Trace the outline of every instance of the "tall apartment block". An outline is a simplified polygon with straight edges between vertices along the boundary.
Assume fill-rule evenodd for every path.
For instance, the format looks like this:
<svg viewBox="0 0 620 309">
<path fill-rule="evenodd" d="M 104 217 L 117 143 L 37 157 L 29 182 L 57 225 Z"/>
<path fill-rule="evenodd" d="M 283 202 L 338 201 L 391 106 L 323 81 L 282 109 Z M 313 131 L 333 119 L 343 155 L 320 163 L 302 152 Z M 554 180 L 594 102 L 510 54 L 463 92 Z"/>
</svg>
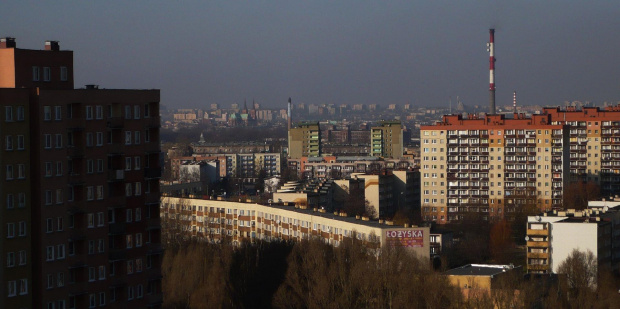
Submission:
<svg viewBox="0 0 620 309">
<path fill-rule="evenodd" d="M 3 143 L 0 152 L 0 163 L 4 172 L 0 178 L 1 222 L 0 246 L 5 262 L 0 267 L 0 303 L 9 308 L 90 308 L 104 306 L 109 308 L 144 307 L 159 307 L 161 303 L 161 254 L 159 206 L 159 179 L 161 172 L 159 164 L 159 90 L 112 90 L 89 86 L 84 89 L 73 89 L 73 51 L 60 51 L 58 42 L 47 41 L 44 50 L 17 49 L 13 38 L 5 38 L 0 40 L 0 133 Z"/>
<path fill-rule="evenodd" d="M 288 133 L 288 138 L 289 146 L 288 144 L 289 158 L 296 159 L 303 157 L 317 157 L 321 156 L 321 130 L 318 122 L 302 122 L 295 127 L 290 129 Z"/>
<path fill-rule="evenodd" d="M 468 214 L 476 214 L 484 218 L 509 216 L 520 208 L 535 205 L 542 210 L 547 210 L 562 203 L 563 189 L 568 178 L 569 166 L 569 131 L 563 124 L 552 124 L 552 117 L 548 115 L 534 115 L 530 118 L 515 113 L 514 118 L 507 119 L 504 115 L 487 115 L 483 117 L 454 115 L 444 116 L 442 121 L 434 125 L 421 126 L 421 191 L 423 219 L 443 223 L 462 219 Z"/>
<path fill-rule="evenodd" d="M 378 126 L 371 127 L 371 155 L 373 156 L 389 158 L 401 158 L 403 154 L 403 129 L 400 121 L 381 121 Z"/>
<path fill-rule="evenodd" d="M 614 106 L 603 109 L 596 107 L 586 107 L 579 109 L 568 107 L 564 109 L 556 108 L 544 108 L 542 113 L 550 115 L 553 124 L 563 124 L 569 126 L 570 140 L 570 181 L 593 181 L 599 185 L 603 196 L 611 196 L 620 194 L 620 106 Z"/>
</svg>

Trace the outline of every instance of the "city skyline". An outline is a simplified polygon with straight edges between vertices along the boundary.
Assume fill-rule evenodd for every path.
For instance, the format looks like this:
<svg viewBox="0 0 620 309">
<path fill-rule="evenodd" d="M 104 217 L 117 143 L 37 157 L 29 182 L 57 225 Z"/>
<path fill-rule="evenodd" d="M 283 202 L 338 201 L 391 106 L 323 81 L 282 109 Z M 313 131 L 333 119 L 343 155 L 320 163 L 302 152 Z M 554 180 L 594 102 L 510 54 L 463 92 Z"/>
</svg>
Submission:
<svg viewBox="0 0 620 309">
<path fill-rule="evenodd" d="M 45 3 L 25 2 L 3 4 L 4 11 L 13 13 L 0 20 L 1 36 L 16 37 L 18 48 L 42 49 L 44 40 L 60 40 L 61 49 L 86 51 L 76 56 L 76 87 L 98 83 L 102 88 L 162 88 L 162 104 L 171 107 L 203 107 L 216 102 L 224 106 L 254 99 L 266 107 L 285 107 L 287 98 L 310 104 L 412 104 L 418 106 L 447 106 L 451 98 L 454 105 L 458 96 L 468 106 L 488 104 L 488 28 L 496 28 L 497 106 L 510 104 L 515 89 L 522 104 L 554 106 L 564 101 L 618 102 L 616 91 L 620 73 L 614 71 L 616 61 L 612 51 L 619 47 L 620 43 L 611 39 L 620 25 L 614 15 L 620 8 L 620 3 L 500 3 L 481 1 L 471 3 L 445 2 L 421 3 L 395 2 L 376 4 L 345 1 L 336 3 L 325 2 L 295 3 L 272 1 L 265 3 L 186 3 L 182 6 L 161 2 L 149 2 L 149 6 L 116 1 L 103 3 Z M 91 62 L 85 54 L 100 60 Z"/>
</svg>

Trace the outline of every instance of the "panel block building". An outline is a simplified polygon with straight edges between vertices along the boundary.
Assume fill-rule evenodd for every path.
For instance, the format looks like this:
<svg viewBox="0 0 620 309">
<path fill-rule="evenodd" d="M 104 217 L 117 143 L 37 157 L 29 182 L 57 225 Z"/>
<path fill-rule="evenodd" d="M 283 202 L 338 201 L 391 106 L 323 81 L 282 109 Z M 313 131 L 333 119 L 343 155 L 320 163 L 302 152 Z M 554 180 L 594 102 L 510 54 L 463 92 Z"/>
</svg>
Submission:
<svg viewBox="0 0 620 309">
<path fill-rule="evenodd" d="M 569 165 L 569 133 L 565 125 L 552 123 L 552 117 L 548 115 L 534 115 L 530 118 L 515 113 L 515 118 L 507 118 L 503 115 L 487 115 L 483 117 L 454 115 L 444 116 L 442 121 L 434 125 L 421 127 L 421 182 L 422 214 L 424 220 L 442 223 L 463 219 L 467 214 L 479 215 L 486 219 L 509 216 L 523 207 L 535 207 L 546 210 L 562 203 L 563 189 L 568 179 Z"/>
<path fill-rule="evenodd" d="M 295 127 L 290 129 L 288 132 L 288 144 L 289 158 L 298 159 L 302 157 L 317 157 L 321 156 L 321 130 L 318 122 L 302 122 Z"/>
<path fill-rule="evenodd" d="M 564 109 L 556 108 L 544 108 L 542 113 L 550 115 L 553 124 L 562 124 L 569 126 L 570 140 L 570 181 L 591 181 L 597 183 L 600 187 L 602 196 L 612 196 L 620 193 L 620 106 L 613 106 L 602 109 L 595 107 L 586 107 L 579 109 L 568 107 Z"/>
<path fill-rule="evenodd" d="M 7 308 L 82 308 L 105 306 L 110 308 L 143 307 L 159 307 L 161 303 L 161 256 L 159 206 L 160 151 L 159 138 L 159 90 L 112 90 L 89 86 L 84 89 L 73 89 L 73 51 L 60 51 L 58 42 L 47 41 L 44 50 L 17 49 L 13 38 L 5 38 L 0 41 L 0 133 L 3 145 L 0 155 L 3 173 L 0 188 L 0 200 L 6 201 L 0 209 L 3 233 L 0 242 L 1 251 L 7 262 L 0 267 L 0 303 Z"/>
</svg>

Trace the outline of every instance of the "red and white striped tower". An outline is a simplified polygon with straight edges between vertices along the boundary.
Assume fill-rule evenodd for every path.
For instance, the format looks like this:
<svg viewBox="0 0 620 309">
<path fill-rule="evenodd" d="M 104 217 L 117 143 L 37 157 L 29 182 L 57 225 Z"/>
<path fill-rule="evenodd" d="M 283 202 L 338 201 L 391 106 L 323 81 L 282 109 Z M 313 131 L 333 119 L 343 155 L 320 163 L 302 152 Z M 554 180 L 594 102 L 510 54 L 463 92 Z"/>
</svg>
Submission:
<svg viewBox="0 0 620 309">
<path fill-rule="evenodd" d="M 489 82 L 490 82 L 489 86 L 490 94 L 490 105 L 489 114 L 496 114 L 495 101 L 495 63 L 496 59 L 494 55 L 494 29 L 489 29 L 490 36 L 490 40 L 487 45 L 490 56 L 490 78 Z"/>
</svg>

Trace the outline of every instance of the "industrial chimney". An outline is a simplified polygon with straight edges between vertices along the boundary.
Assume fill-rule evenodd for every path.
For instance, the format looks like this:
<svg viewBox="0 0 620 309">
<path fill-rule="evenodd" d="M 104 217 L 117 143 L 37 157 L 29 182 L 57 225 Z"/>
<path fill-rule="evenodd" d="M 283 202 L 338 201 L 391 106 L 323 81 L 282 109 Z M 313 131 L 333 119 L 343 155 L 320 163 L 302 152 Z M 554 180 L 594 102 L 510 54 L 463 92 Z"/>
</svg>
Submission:
<svg viewBox="0 0 620 309">
<path fill-rule="evenodd" d="M 495 101 L 495 76 L 494 72 L 496 59 L 494 55 L 494 29 L 489 29 L 490 36 L 490 40 L 487 44 L 487 49 L 490 55 L 490 82 L 489 86 L 490 96 L 490 101 L 489 114 L 496 114 Z"/>
<path fill-rule="evenodd" d="M 290 131 L 292 122 L 291 117 L 291 99 L 289 96 L 288 103 L 287 115 L 288 127 L 288 131 L 289 129 Z"/>
</svg>

